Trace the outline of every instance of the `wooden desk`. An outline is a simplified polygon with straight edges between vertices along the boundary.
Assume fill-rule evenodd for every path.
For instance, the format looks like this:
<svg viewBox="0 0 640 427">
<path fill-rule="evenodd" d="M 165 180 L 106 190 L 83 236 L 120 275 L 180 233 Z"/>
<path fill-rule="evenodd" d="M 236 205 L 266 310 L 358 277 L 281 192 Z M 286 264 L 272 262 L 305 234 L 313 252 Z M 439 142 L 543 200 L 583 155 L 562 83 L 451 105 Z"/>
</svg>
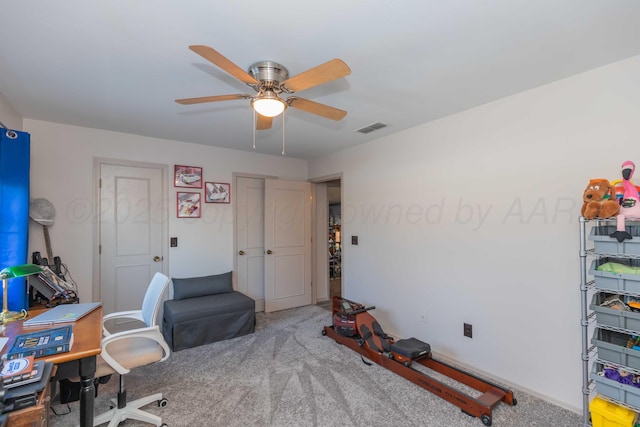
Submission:
<svg viewBox="0 0 640 427">
<path fill-rule="evenodd" d="M 102 329 L 102 320 L 103 314 L 102 307 L 99 307 L 73 323 L 74 342 L 70 351 L 35 359 L 53 362 L 58 367 L 55 379 L 69 378 L 75 376 L 80 376 L 81 381 L 80 402 L 80 427 L 93 427 L 95 390 L 94 383 L 96 364 L 96 357 L 101 351 Z M 13 345 L 13 338 L 18 335 L 52 327 L 48 325 L 30 326 L 24 326 L 22 321 L 8 323 L 1 335 L 10 338 L 4 349 L 5 353 Z M 28 318 L 33 318 L 47 309 L 30 310 Z"/>
</svg>

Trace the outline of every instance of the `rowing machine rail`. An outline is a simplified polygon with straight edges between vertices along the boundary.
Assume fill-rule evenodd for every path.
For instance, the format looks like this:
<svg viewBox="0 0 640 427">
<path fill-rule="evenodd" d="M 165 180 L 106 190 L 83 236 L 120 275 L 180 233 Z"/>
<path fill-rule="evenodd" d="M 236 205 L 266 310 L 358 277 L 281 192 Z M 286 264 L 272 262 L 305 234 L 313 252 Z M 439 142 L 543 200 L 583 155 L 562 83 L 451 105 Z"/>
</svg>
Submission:
<svg viewBox="0 0 640 427">
<path fill-rule="evenodd" d="M 463 412 L 480 419 L 485 426 L 492 426 L 492 410 L 500 401 L 512 406 L 518 404 L 512 391 L 508 389 L 443 362 L 433 358 L 430 352 L 423 357 L 413 360 L 402 357 L 392 353 L 377 352 L 359 344 L 360 336 L 348 337 L 338 334 L 332 326 L 325 326 L 322 331 L 322 335 L 328 336 L 337 342 L 350 348 L 370 360 L 386 368 L 447 401 L 461 408 Z M 456 389 L 422 372 L 411 367 L 412 362 L 417 363 L 483 393 L 480 397 L 475 398 Z M 346 311 L 342 301 L 346 301 L 357 307 L 354 311 L 364 312 L 371 309 L 364 310 L 364 306 L 345 300 L 336 301 L 334 296 L 332 315 L 337 311 Z"/>
</svg>

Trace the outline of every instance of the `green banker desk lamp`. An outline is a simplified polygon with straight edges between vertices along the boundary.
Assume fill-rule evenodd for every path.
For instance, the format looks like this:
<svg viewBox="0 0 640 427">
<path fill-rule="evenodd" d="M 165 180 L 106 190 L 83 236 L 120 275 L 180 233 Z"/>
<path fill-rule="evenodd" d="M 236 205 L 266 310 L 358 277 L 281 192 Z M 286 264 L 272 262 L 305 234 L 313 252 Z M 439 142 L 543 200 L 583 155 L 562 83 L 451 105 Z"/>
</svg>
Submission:
<svg viewBox="0 0 640 427">
<path fill-rule="evenodd" d="M 25 319 L 27 316 L 27 312 L 24 308 L 19 312 L 8 311 L 8 280 L 10 279 L 28 276 L 42 272 L 42 268 L 34 264 L 24 264 L 5 268 L 0 273 L 0 277 L 2 280 L 3 304 L 3 309 L 0 315 L 0 323 L 5 324 L 13 321 Z"/>
</svg>

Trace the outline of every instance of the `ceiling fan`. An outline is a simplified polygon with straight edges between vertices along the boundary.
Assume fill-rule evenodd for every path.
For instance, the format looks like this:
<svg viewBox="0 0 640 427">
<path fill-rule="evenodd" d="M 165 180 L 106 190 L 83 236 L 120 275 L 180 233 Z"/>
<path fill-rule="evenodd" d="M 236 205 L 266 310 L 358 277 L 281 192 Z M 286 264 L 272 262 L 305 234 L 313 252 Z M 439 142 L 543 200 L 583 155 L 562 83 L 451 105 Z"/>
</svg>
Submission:
<svg viewBox="0 0 640 427">
<path fill-rule="evenodd" d="M 340 120 L 346 116 L 347 112 L 324 104 L 295 96 L 281 97 L 281 93 L 294 93 L 350 75 L 351 69 L 340 59 L 334 59 L 289 78 L 288 69 L 280 64 L 270 61 L 260 61 L 250 66 L 247 73 L 211 47 L 200 45 L 191 45 L 190 49 L 242 82 L 253 88 L 258 95 L 240 94 L 220 95 L 181 99 L 174 100 L 180 104 L 185 105 L 242 99 L 250 99 L 252 106 L 257 113 L 256 130 L 263 130 L 271 128 L 273 117 L 279 115 L 288 107 L 292 107 L 336 121 Z"/>
</svg>

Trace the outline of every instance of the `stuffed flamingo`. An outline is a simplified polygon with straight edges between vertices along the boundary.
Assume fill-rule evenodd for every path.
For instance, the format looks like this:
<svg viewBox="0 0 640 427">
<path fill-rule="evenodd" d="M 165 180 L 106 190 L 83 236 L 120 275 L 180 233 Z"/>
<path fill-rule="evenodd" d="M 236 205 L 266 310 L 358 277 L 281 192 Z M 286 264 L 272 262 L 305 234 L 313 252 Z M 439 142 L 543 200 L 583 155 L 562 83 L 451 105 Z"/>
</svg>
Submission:
<svg viewBox="0 0 640 427">
<path fill-rule="evenodd" d="M 617 231 L 611 234 L 610 237 L 614 237 L 620 242 L 626 239 L 631 239 L 632 237 L 625 229 L 625 218 L 636 219 L 640 219 L 640 200 L 637 189 L 631 181 L 631 179 L 635 170 L 635 164 L 631 161 L 625 161 L 622 165 L 622 180 L 624 192 L 620 208 L 620 213 L 617 217 Z"/>
<path fill-rule="evenodd" d="M 625 216 L 627 218 L 635 218 L 640 219 L 640 199 L 638 195 L 638 191 L 631 181 L 633 175 L 635 170 L 635 164 L 631 161 L 625 161 L 622 165 L 623 188 L 624 190 L 623 198 L 621 202 L 621 207 L 620 214 Z"/>
</svg>

